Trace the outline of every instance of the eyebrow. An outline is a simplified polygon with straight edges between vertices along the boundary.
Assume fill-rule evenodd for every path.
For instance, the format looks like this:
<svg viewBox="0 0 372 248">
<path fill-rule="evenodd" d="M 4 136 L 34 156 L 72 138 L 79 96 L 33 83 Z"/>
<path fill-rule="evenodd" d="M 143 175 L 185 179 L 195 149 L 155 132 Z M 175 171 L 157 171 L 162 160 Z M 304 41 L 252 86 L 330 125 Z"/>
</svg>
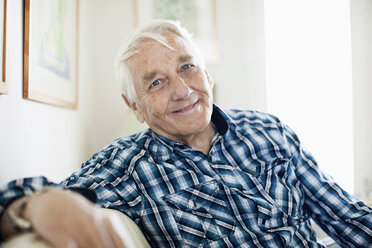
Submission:
<svg viewBox="0 0 372 248">
<path fill-rule="evenodd" d="M 145 81 L 149 81 L 153 79 L 158 73 L 157 71 L 153 71 L 146 73 L 143 77 L 143 78 Z"/>
<path fill-rule="evenodd" d="M 187 62 L 188 61 L 192 60 L 193 57 L 190 55 L 184 55 L 179 58 L 179 63 Z"/>
<path fill-rule="evenodd" d="M 155 78 L 158 73 L 158 71 L 154 71 L 156 70 L 148 72 L 143 76 L 143 78 L 145 81 L 149 81 Z M 178 60 L 179 63 L 182 63 L 192 60 L 193 57 L 190 55 L 185 55 L 181 56 Z"/>
</svg>

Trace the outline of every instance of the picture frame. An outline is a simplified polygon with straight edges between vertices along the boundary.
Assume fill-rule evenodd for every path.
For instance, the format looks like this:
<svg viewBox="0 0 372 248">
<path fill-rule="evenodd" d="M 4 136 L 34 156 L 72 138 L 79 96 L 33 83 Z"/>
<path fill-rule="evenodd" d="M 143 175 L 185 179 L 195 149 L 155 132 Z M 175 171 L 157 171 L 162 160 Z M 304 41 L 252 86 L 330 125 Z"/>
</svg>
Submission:
<svg viewBox="0 0 372 248">
<path fill-rule="evenodd" d="M 193 38 L 206 64 L 214 64 L 219 62 L 219 50 L 217 34 L 216 0 L 138 0 L 134 0 L 134 18 L 135 26 L 141 25 L 153 19 L 166 19 L 177 20 L 193 34 Z"/>
<path fill-rule="evenodd" d="M 26 99 L 68 108 L 76 109 L 78 101 L 78 30 L 79 0 L 25 0 L 24 23 L 24 66 L 23 97 Z"/>
<path fill-rule="evenodd" d="M 0 62 L 0 78 L 1 76 L 0 85 L 0 94 L 7 94 L 8 92 L 8 86 L 6 78 L 6 37 L 7 17 L 7 0 L 0 0 Z"/>
</svg>

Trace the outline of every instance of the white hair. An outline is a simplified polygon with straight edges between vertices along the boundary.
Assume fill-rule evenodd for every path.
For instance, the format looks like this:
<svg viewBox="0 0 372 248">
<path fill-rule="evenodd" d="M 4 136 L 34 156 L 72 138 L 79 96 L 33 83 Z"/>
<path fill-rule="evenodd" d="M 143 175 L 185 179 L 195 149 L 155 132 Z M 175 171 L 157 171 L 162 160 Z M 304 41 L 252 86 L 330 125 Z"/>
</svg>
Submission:
<svg viewBox="0 0 372 248">
<path fill-rule="evenodd" d="M 138 98 L 135 91 L 133 78 L 126 64 L 127 60 L 134 55 L 139 52 L 139 46 L 144 40 L 151 39 L 156 41 L 173 50 L 175 50 L 167 44 L 164 33 L 169 32 L 176 34 L 190 44 L 196 53 L 196 58 L 202 68 L 205 69 L 205 65 L 196 46 L 193 41 L 191 33 L 183 27 L 177 21 L 165 20 L 153 20 L 129 34 L 122 44 L 115 59 L 114 68 L 116 72 L 116 76 L 121 92 L 127 99 L 131 103 L 137 102 Z"/>
</svg>

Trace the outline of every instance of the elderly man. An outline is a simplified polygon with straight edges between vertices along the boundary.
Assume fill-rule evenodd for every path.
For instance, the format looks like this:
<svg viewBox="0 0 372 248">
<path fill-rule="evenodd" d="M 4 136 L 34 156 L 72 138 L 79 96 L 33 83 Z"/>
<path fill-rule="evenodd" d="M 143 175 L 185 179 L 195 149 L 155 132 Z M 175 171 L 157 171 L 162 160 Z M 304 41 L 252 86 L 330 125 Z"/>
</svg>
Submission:
<svg viewBox="0 0 372 248">
<path fill-rule="evenodd" d="M 332 179 L 321 172 L 311 155 L 303 148 L 294 132 L 274 116 L 254 111 L 231 110 L 224 112 L 213 104 L 212 91 L 213 83 L 188 32 L 177 23 L 158 19 L 137 30 L 124 43 L 118 55 L 116 65 L 118 79 L 122 87 L 122 96 L 140 122 L 146 122 L 150 129 L 131 136 L 118 138 L 83 164 L 81 169 L 60 184 L 54 184 L 43 178 L 31 178 L 9 182 L 0 195 L 0 209 L 2 213 L 2 234 L 4 238 L 31 227 L 43 237 L 57 247 L 123 247 L 125 241 L 119 228 L 115 226 L 109 217 L 98 211 L 99 207 L 115 209 L 124 213 L 137 223 L 153 247 L 323 247 L 318 241 L 310 223 L 311 217 L 340 245 L 346 247 L 367 247 L 372 244 L 372 209 L 340 188 Z M 89 192 L 97 194 L 96 206 L 81 195 L 89 196 Z"/>
</svg>

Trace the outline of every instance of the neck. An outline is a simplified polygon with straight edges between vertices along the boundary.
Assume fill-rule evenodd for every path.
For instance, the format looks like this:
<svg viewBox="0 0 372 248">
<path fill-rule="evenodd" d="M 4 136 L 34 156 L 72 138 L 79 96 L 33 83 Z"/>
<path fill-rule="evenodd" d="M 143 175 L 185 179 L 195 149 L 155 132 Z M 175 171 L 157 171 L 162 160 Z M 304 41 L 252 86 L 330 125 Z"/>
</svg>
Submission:
<svg viewBox="0 0 372 248">
<path fill-rule="evenodd" d="M 209 122 L 209 125 L 203 130 L 202 131 L 195 134 L 186 136 L 186 137 L 179 138 L 174 140 L 181 143 L 182 143 L 186 145 L 202 152 L 207 155 L 209 152 L 211 144 L 211 141 L 213 137 L 215 132 L 215 128 L 213 124 Z"/>
<path fill-rule="evenodd" d="M 212 139 L 215 133 L 215 127 L 210 123 L 204 132 L 203 132 L 195 137 L 193 137 L 186 143 L 185 144 L 193 148 L 202 152 L 207 155 L 209 153 Z"/>
</svg>

